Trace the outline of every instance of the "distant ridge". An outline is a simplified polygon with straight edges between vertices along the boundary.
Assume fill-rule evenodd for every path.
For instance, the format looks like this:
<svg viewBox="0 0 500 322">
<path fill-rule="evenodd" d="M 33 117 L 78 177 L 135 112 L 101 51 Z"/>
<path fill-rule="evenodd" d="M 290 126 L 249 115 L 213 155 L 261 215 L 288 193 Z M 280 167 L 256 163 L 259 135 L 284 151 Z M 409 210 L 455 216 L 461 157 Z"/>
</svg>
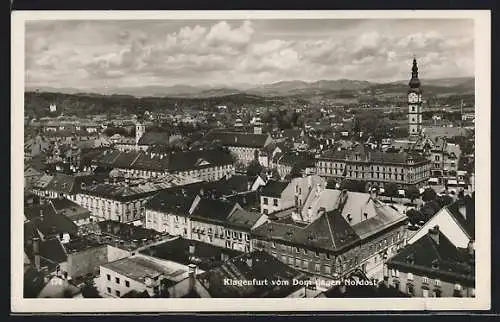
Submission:
<svg viewBox="0 0 500 322">
<path fill-rule="evenodd" d="M 57 93 L 91 95 L 119 95 L 141 97 L 168 97 L 191 98 L 204 98 L 242 94 L 255 95 L 269 97 L 279 96 L 316 95 L 332 95 L 338 92 L 362 93 L 371 89 L 387 89 L 398 92 L 407 86 L 408 80 L 404 80 L 384 83 L 344 79 L 336 80 L 321 80 L 309 82 L 299 80 L 285 81 L 259 85 L 237 84 L 233 87 L 219 86 L 194 86 L 181 84 L 172 86 L 155 85 L 139 87 L 124 87 L 105 90 L 101 88 L 84 89 L 43 87 L 26 87 L 25 92 L 33 92 L 37 91 Z M 474 77 L 460 77 L 458 78 L 421 79 L 423 89 L 429 89 L 446 92 L 458 90 L 469 92 L 474 92 Z"/>
</svg>

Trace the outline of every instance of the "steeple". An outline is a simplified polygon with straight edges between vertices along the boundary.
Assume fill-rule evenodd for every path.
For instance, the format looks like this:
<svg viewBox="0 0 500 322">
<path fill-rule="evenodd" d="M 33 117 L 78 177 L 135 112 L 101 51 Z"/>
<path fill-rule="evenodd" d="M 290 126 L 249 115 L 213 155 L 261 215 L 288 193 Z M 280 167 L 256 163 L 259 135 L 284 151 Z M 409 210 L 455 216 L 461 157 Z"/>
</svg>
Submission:
<svg viewBox="0 0 500 322">
<path fill-rule="evenodd" d="M 417 61 L 415 57 L 414 56 L 412 70 L 412 75 L 411 79 L 409 83 L 409 87 L 412 89 L 416 89 L 420 90 L 420 81 L 418 77 L 418 70 Z"/>
</svg>

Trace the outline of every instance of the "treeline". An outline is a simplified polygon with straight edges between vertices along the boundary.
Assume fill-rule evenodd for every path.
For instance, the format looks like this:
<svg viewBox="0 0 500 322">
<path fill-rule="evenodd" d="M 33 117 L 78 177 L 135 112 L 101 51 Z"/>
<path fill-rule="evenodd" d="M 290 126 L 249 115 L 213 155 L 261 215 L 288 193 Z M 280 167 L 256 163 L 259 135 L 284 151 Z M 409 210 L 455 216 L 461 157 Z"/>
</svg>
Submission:
<svg viewBox="0 0 500 322">
<path fill-rule="evenodd" d="M 181 108 L 189 108 L 208 111 L 216 111 L 218 105 L 225 105 L 230 109 L 238 108 L 250 105 L 255 106 L 271 107 L 282 106 L 286 103 L 289 104 L 303 104 L 307 103 L 305 100 L 295 99 L 291 102 L 278 97 L 267 98 L 253 95 L 237 94 L 217 97 L 199 98 L 150 97 L 137 98 L 133 96 L 123 95 L 76 94 L 55 93 L 47 92 L 25 92 L 25 113 L 29 116 L 36 117 L 60 115 L 62 113 L 68 115 L 85 116 L 99 114 L 132 114 L 147 110 L 152 112 L 157 111 L 166 111 Z M 53 114 L 49 111 L 50 104 L 57 104 L 57 112 Z"/>
</svg>

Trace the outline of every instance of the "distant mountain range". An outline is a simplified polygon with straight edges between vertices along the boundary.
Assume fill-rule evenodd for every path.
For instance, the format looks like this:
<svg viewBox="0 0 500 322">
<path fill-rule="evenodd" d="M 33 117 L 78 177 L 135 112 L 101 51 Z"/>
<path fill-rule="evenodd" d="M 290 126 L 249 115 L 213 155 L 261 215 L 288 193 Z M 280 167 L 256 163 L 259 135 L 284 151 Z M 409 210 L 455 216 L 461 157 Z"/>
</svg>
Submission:
<svg viewBox="0 0 500 322">
<path fill-rule="evenodd" d="M 118 95 L 142 97 L 166 97 L 189 98 L 199 98 L 218 97 L 239 94 L 243 94 L 270 97 L 308 97 L 317 96 L 329 98 L 340 96 L 354 97 L 376 95 L 380 94 L 395 95 L 405 94 L 408 88 L 408 80 L 385 83 L 379 83 L 366 81 L 343 79 L 337 80 L 321 80 L 313 82 L 307 82 L 298 80 L 284 81 L 256 86 L 248 84 L 236 84 L 232 87 L 216 86 L 194 86 L 188 85 L 127 87 L 105 90 L 101 88 L 97 88 L 81 90 L 70 88 L 36 87 L 26 88 L 27 92 L 37 91 L 44 92 L 55 92 L 71 94 L 106 95 Z M 469 94 L 474 93 L 474 77 L 462 77 L 460 78 L 422 79 L 422 87 L 425 92 L 433 94 Z"/>
</svg>

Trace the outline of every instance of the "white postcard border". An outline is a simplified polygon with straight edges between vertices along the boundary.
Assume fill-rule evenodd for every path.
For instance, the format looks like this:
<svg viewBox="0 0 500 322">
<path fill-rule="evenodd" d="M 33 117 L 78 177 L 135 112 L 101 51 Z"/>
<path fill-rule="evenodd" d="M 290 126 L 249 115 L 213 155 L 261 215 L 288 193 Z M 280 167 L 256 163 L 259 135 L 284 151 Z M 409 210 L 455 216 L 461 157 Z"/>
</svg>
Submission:
<svg viewBox="0 0 500 322">
<path fill-rule="evenodd" d="M 491 293 L 490 166 L 491 50 L 491 15 L 489 10 L 389 10 L 385 11 L 35 11 L 13 11 L 12 16 L 12 53 L 11 150 L 11 271 L 11 311 L 18 313 L 79 312 L 95 313 L 104 312 L 199 312 L 217 311 L 221 312 L 264 311 L 367 311 L 478 310 L 490 309 Z M 24 118 L 24 58 L 25 22 L 31 20 L 153 20 L 168 19 L 172 20 L 254 19 L 412 19 L 416 18 L 451 19 L 475 19 L 475 67 L 476 137 L 475 154 L 476 200 L 476 298 L 427 298 L 393 299 L 381 298 L 359 299 L 236 299 L 30 299 L 23 299 L 23 214 L 23 174 Z"/>
</svg>

